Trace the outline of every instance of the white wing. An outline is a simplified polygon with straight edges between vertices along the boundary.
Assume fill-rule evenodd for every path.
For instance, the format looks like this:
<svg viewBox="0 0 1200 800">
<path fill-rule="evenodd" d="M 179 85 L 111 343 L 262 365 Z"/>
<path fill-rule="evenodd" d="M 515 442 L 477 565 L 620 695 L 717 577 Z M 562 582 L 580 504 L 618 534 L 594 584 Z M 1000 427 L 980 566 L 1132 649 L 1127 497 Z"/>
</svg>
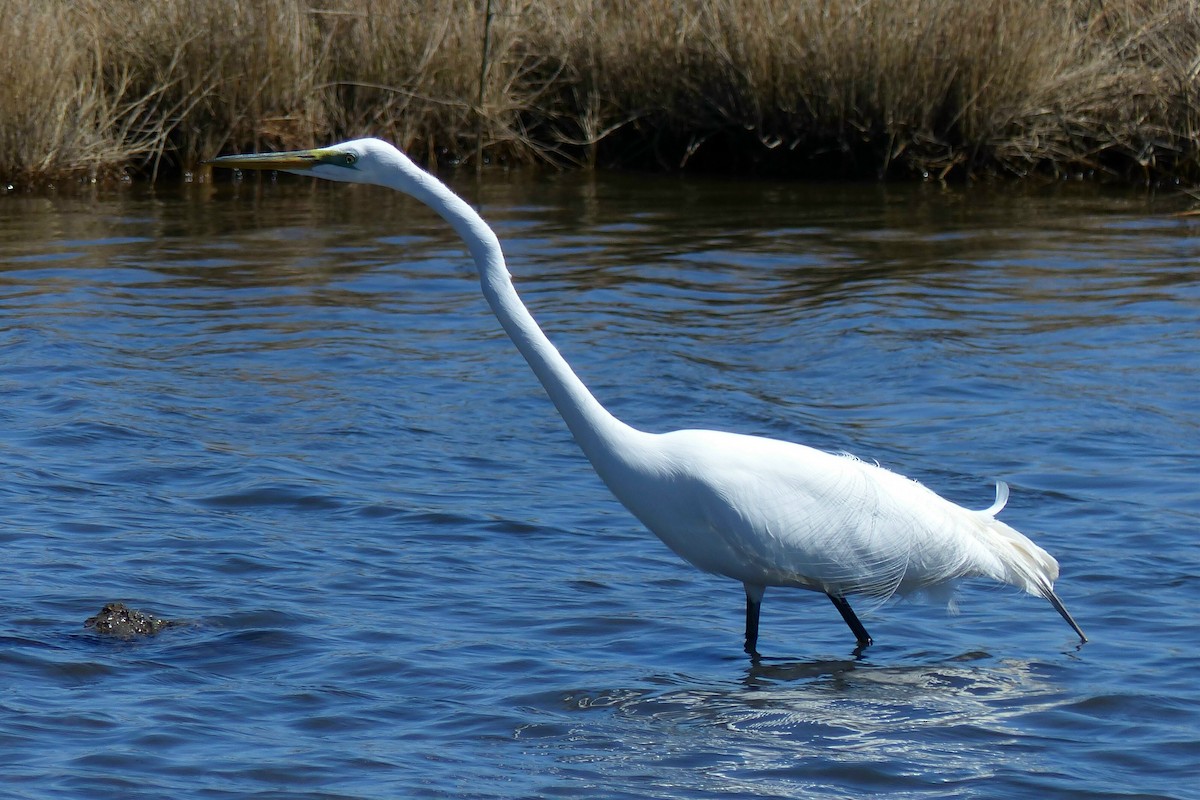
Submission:
<svg viewBox="0 0 1200 800">
<path fill-rule="evenodd" d="M 949 502 L 918 483 L 875 465 L 791 443 L 727 433 L 689 430 L 655 436 L 662 457 L 644 467 L 642 490 L 629 499 L 616 485 L 613 492 L 674 551 L 698 567 L 748 583 L 769 586 L 797 586 L 841 595 L 861 594 L 884 599 L 972 575 L 986 575 L 1041 594 L 1042 583 L 1058 575 L 1054 560 L 1022 535 L 991 517 L 1007 492 L 999 491 L 996 505 L 985 511 L 972 511 Z M 1024 572 L 1009 563 L 1015 559 L 1033 562 Z"/>
</svg>

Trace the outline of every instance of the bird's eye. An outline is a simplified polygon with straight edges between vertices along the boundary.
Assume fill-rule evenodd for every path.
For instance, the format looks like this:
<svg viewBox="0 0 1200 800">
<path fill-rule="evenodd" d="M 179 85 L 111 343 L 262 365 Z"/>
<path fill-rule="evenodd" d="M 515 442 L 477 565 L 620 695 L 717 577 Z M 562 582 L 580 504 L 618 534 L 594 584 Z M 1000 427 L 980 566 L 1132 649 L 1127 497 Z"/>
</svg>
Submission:
<svg viewBox="0 0 1200 800">
<path fill-rule="evenodd" d="M 346 153 L 343 155 L 343 159 L 345 166 L 350 167 L 354 165 L 357 160 L 357 156 L 352 153 Z"/>
</svg>

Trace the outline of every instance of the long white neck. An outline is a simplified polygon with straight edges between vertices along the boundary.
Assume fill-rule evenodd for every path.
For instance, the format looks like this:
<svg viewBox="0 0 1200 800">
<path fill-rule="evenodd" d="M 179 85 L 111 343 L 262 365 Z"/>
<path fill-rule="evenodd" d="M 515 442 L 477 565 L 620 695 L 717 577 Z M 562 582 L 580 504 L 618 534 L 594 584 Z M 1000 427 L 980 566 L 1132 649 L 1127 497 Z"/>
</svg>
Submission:
<svg viewBox="0 0 1200 800">
<path fill-rule="evenodd" d="M 451 225 L 467 245 L 478 269 L 483 295 L 506 332 L 530 366 L 569 428 L 576 441 L 601 476 L 607 480 L 607 467 L 617 456 L 617 442 L 628 436 L 636 436 L 637 432 L 614 417 L 594 397 L 542 331 L 516 292 L 507 269 L 500 244 L 494 232 L 474 210 L 439 181 L 421 171 L 417 176 L 408 175 L 412 183 L 393 186 L 430 206 Z"/>
</svg>

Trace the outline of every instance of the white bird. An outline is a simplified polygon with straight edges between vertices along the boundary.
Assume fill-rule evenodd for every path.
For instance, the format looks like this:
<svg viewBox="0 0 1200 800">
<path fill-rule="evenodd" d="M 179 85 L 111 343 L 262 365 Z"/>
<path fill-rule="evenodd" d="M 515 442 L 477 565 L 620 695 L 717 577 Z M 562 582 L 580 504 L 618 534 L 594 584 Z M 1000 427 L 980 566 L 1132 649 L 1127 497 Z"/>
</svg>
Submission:
<svg viewBox="0 0 1200 800">
<path fill-rule="evenodd" d="M 536 323 L 514 289 L 497 235 L 465 201 L 387 142 L 366 138 L 314 150 L 226 156 L 209 162 L 220 167 L 283 171 L 337 181 L 382 185 L 414 197 L 442 216 L 465 242 L 478 269 L 482 291 L 496 317 L 536 375 L 594 469 L 618 500 L 679 556 L 699 569 L 741 581 L 746 594 L 745 651 L 756 658 L 760 608 L 766 587 L 797 587 L 827 594 L 856 637 L 861 649 L 873 641 L 846 599 L 858 594 L 880 599 L 923 591 L 948 596 L 959 579 L 981 575 L 1047 599 L 1085 643 L 1087 639 L 1052 589 L 1060 570 L 1055 559 L 1019 532 L 994 518 L 1007 499 L 1007 486 L 998 483 L 996 504 L 984 511 L 969 510 L 943 498 L 918 483 L 870 463 L 785 441 L 713 430 L 641 431 L 618 420 L 597 401 Z"/>
</svg>

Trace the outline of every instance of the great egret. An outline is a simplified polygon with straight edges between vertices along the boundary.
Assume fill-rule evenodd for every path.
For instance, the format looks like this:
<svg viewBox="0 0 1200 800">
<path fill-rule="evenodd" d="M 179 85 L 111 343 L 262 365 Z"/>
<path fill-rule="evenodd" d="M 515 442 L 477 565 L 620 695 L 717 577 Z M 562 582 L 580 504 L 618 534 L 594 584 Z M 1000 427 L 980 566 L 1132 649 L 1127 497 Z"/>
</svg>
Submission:
<svg viewBox="0 0 1200 800">
<path fill-rule="evenodd" d="M 1055 559 L 1019 532 L 994 518 L 1007 499 L 1007 486 L 998 483 L 996 504 L 983 511 L 969 510 L 946 500 L 918 483 L 870 463 L 789 442 L 713 430 L 681 430 L 659 434 L 643 432 L 616 419 L 592 395 L 536 323 L 514 289 L 496 234 L 468 204 L 389 143 L 368 137 L 314 150 L 226 156 L 209 162 L 220 167 L 283 171 L 338 181 L 381 185 L 413 196 L 443 217 L 465 242 L 478 269 L 483 295 L 511 340 L 526 359 L 594 469 L 616 497 L 675 553 L 700 569 L 742 582 L 746 594 L 745 651 L 756 658 L 761 601 L 768 586 L 803 588 L 827 594 L 863 648 L 873 641 L 846 599 L 856 593 L 878 598 L 923 591 L 947 596 L 960 578 L 983 575 L 1047 599 L 1085 643 L 1087 639 L 1052 589 L 1060 569 Z"/>
</svg>

